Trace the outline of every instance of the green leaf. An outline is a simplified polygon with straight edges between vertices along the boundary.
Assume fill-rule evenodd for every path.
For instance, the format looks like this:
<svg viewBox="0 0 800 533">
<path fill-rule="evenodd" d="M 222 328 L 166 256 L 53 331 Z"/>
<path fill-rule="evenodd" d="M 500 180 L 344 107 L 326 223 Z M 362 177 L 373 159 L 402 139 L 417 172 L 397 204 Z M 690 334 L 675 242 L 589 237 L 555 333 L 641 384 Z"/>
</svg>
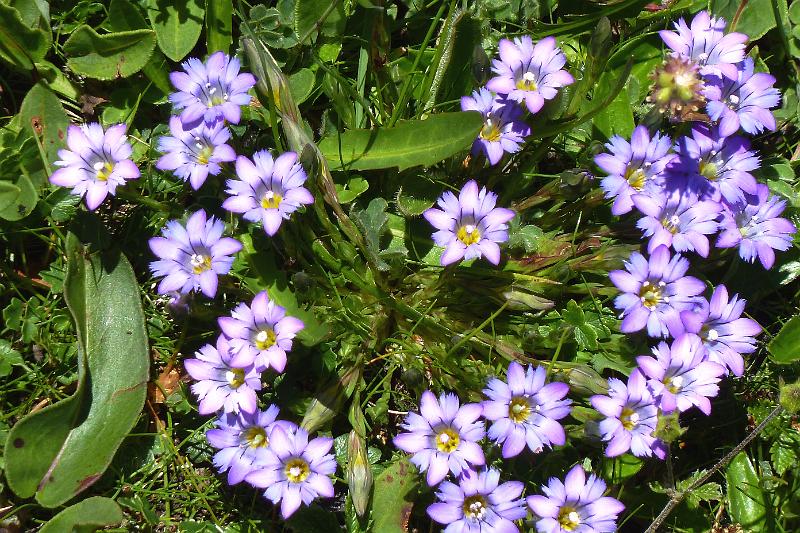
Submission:
<svg viewBox="0 0 800 533">
<path fill-rule="evenodd" d="M 415 469 L 408 460 L 404 458 L 394 463 L 379 474 L 375 480 L 375 488 L 373 493 L 372 516 L 374 520 L 372 531 L 384 533 L 406 533 L 408 522 L 416 496 L 418 485 L 418 476 Z"/>
<path fill-rule="evenodd" d="M 362 129 L 349 130 L 339 135 L 325 137 L 318 143 L 332 170 L 348 168 L 361 170 L 378 169 L 397 167 L 401 170 L 418 165 L 431 166 L 469 147 L 477 136 L 482 124 L 482 116 L 476 112 L 455 112 L 432 115 L 425 120 L 401 121 L 393 128 L 380 128 L 372 130 Z"/>
<path fill-rule="evenodd" d="M 43 526 L 39 533 L 85 532 L 95 531 L 106 526 L 118 525 L 123 521 L 123 515 L 121 509 L 112 499 L 98 496 L 94 496 L 81 501 L 61 511 Z"/>
<path fill-rule="evenodd" d="M 768 345 L 768 350 L 774 361 L 781 364 L 787 364 L 792 363 L 800 359 L 800 316 L 794 316 L 784 325 L 776 336 L 772 339 Z"/>
<path fill-rule="evenodd" d="M 288 84 L 291 95 L 297 105 L 301 104 L 309 98 L 313 92 L 315 86 L 316 78 L 315 73 L 311 70 L 307 68 L 303 68 L 288 77 Z"/>
<path fill-rule="evenodd" d="M 218 51 L 222 51 L 227 54 L 229 52 L 232 41 L 232 23 L 233 11 L 232 0 L 206 0 L 205 4 L 206 12 L 205 17 L 207 50 L 211 53 Z"/>
<path fill-rule="evenodd" d="M 0 181 L 0 213 L 12 205 L 20 194 L 21 189 L 13 183 L 9 181 Z"/>
<path fill-rule="evenodd" d="M 751 42 L 761 38 L 770 30 L 777 26 L 771 0 L 751 0 L 744 2 L 737 0 L 710 0 L 710 11 L 715 16 L 724 18 L 728 23 L 728 31 L 735 31 L 747 34 Z M 731 23 L 737 14 L 741 4 L 743 7 L 736 27 L 731 29 Z"/>
<path fill-rule="evenodd" d="M 202 0 L 150 0 L 148 14 L 152 27 L 156 34 L 159 48 L 167 57 L 176 62 L 182 60 L 194 47 L 198 40 L 203 27 L 204 14 L 205 10 Z"/>
<path fill-rule="evenodd" d="M 47 162 L 51 164 L 59 159 L 57 152 L 66 145 L 66 132 L 69 124 L 69 120 L 57 96 L 46 86 L 40 83 L 33 86 L 24 99 L 20 111 L 20 119 L 23 126 L 33 137 L 41 142 L 47 158 Z"/>
<path fill-rule="evenodd" d="M 540 250 L 542 246 L 547 240 L 542 229 L 534 225 L 520 226 L 517 218 L 511 222 L 509 229 L 509 234 L 508 247 L 514 249 L 523 249 L 527 253 L 534 253 Z"/>
<path fill-rule="evenodd" d="M 12 203 L 0 211 L 0 218 L 10 221 L 15 221 L 23 219 L 31 213 L 35 207 L 38 201 L 38 194 L 28 175 L 23 174 L 18 177 L 15 187 L 20 191 Z"/>
<path fill-rule="evenodd" d="M 711 482 L 699 486 L 686 494 L 687 502 L 690 508 L 695 508 L 699 507 L 700 503 L 706 501 L 722 501 L 722 493 L 721 486 L 717 483 Z"/>
<path fill-rule="evenodd" d="M 333 8 L 323 21 L 321 17 L 328 11 L 332 4 L 331 0 L 294 0 L 294 30 L 300 40 L 309 33 L 313 39 L 317 32 L 317 27 L 320 34 L 330 36 L 337 36 L 343 33 L 347 19 L 344 8 L 345 1 L 338 0 Z M 303 44 L 310 44 L 307 39 Z"/>
<path fill-rule="evenodd" d="M 800 455 L 800 432 L 788 428 L 781 432 L 770 448 L 770 452 L 772 463 L 776 472 L 779 476 L 783 476 L 789 469 L 797 465 L 798 459 Z"/>
<path fill-rule="evenodd" d="M 634 120 L 627 89 L 617 94 L 608 106 L 593 119 L 594 125 L 607 139 L 616 134 L 628 138 L 634 129 Z M 610 89 L 620 81 L 612 75 L 610 70 L 601 75 L 592 100 L 601 101 L 610 95 Z"/>
<path fill-rule="evenodd" d="M 603 479 L 607 480 L 610 484 L 619 484 L 623 482 L 640 471 L 644 464 L 642 460 L 630 454 L 625 454 L 618 457 L 612 458 L 603 457 L 601 461 L 601 471 Z"/>
<path fill-rule="evenodd" d="M 64 44 L 64 53 L 68 56 L 67 65 L 77 74 L 101 80 L 110 80 L 129 76 L 139 71 L 145 66 L 152 55 L 156 44 L 156 34 L 151 30 L 137 30 L 117 32 L 100 36 L 87 24 L 76 29 Z"/>
<path fill-rule="evenodd" d="M 436 55 L 439 59 L 429 91 L 430 98 L 424 108 L 431 109 L 436 104 L 449 101 L 456 101 L 462 96 L 470 93 L 474 83 L 472 71 L 474 49 L 480 44 L 481 36 L 480 23 L 466 11 L 455 11 L 443 30 L 437 46 Z"/>
<path fill-rule="evenodd" d="M 43 59 L 51 45 L 51 33 L 39 28 L 33 28 L 24 22 L 19 11 L 10 6 L 0 2 L 0 60 L 19 70 L 32 70 L 35 63 Z"/>
<path fill-rule="evenodd" d="M 109 250 L 89 252 L 71 232 L 67 238 L 67 273 L 64 286 L 64 296 L 77 330 L 79 358 L 77 390 L 72 396 L 24 417 L 11 429 L 5 450 L 6 474 L 9 486 L 21 497 L 34 496 L 43 506 L 54 507 L 63 504 L 98 480 L 108 466 L 122 440 L 137 421 L 144 402 L 149 368 L 149 352 L 138 283 L 129 262 L 121 253 Z M 93 220 L 75 225 L 87 232 Z"/>
<path fill-rule="evenodd" d="M 7 377 L 11 372 L 13 366 L 24 366 L 24 362 L 20 353 L 12 348 L 11 344 L 6 340 L 0 338 L 0 377 Z"/>
<path fill-rule="evenodd" d="M 365 210 L 359 210 L 353 209 L 351 213 L 351 217 L 364 235 L 368 251 L 380 270 L 389 270 L 389 265 L 380 258 L 380 240 L 385 230 L 389 218 L 387 213 L 388 203 L 382 198 L 374 198 L 370 202 Z"/>
<path fill-rule="evenodd" d="M 348 179 L 347 184 L 343 186 L 336 183 L 336 189 L 338 198 L 340 204 L 344 205 L 349 203 L 368 190 L 369 186 L 368 182 L 362 177 L 357 175 Z"/>
<path fill-rule="evenodd" d="M 405 217 L 412 217 L 420 215 L 426 210 L 434 205 L 435 202 L 441 193 L 441 186 L 433 182 L 421 175 L 411 179 L 405 180 L 398 190 L 396 201 L 399 210 Z"/>
<path fill-rule="evenodd" d="M 745 452 L 740 452 L 727 467 L 726 472 L 728 511 L 733 521 L 740 524 L 743 528 L 757 533 L 763 531 L 775 531 L 770 526 L 771 522 L 769 508 L 769 502 L 767 496 L 759 485 L 759 479 L 751 461 Z"/>
</svg>

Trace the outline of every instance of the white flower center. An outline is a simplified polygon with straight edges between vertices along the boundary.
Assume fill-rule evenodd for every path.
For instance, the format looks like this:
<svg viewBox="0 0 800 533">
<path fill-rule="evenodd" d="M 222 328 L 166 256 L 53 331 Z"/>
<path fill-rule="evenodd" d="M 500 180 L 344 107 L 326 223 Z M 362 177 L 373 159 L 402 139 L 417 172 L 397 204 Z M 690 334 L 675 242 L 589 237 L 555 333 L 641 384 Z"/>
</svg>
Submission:
<svg viewBox="0 0 800 533">
<path fill-rule="evenodd" d="M 526 82 L 531 82 L 535 81 L 535 76 L 531 71 L 530 73 L 529 71 L 524 73 L 523 78 Z"/>
<path fill-rule="evenodd" d="M 739 97 L 737 95 L 731 94 L 729 97 L 729 101 L 733 104 L 735 105 L 739 103 L 740 101 Z"/>
<path fill-rule="evenodd" d="M 719 337 L 719 333 L 714 329 L 710 329 L 707 334 L 707 336 L 708 340 L 712 341 L 716 341 Z"/>
</svg>

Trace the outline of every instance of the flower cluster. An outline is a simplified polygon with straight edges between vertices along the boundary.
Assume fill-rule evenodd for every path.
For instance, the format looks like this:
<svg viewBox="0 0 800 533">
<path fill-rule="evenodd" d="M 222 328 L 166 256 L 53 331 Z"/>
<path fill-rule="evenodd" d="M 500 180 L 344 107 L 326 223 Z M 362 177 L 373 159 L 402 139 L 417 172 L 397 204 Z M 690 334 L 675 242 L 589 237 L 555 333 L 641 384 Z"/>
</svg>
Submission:
<svg viewBox="0 0 800 533">
<path fill-rule="evenodd" d="M 565 398 L 570 388 L 564 383 L 556 382 L 546 383 L 546 372 L 543 366 L 525 368 L 513 361 L 508 367 L 507 381 L 491 378 L 483 392 L 488 399 L 481 403 L 461 404 L 456 394 L 446 393 L 437 398 L 428 390 L 421 395 L 419 412 L 410 412 L 401 427 L 407 431 L 394 437 L 394 446 L 412 455 L 410 461 L 426 474 L 426 481 L 431 487 L 438 486 L 437 502 L 427 508 L 428 515 L 437 522 L 447 525 L 446 531 L 511 531 L 517 528 L 512 521 L 524 519 L 528 513 L 522 495 L 524 484 L 517 481 L 499 482 L 501 472 L 486 465 L 485 453 L 480 443 L 487 435 L 490 442 L 501 447 L 504 459 L 518 456 L 526 447 L 534 454 L 542 453 L 545 448 L 566 443 L 565 431 L 559 421 L 569 415 L 572 401 Z M 542 489 L 545 495 L 529 496 L 526 502 L 536 517 L 538 531 L 572 531 L 582 524 L 586 531 L 614 531 L 617 516 L 625 507 L 616 499 L 603 496 L 607 485 L 592 474 L 587 480 L 581 465 L 577 465 L 568 473 L 564 482 L 553 478 Z M 492 423 L 487 433 L 482 417 Z M 448 474 L 455 476 L 457 482 L 445 481 Z"/>
<path fill-rule="evenodd" d="M 754 134 L 776 126 L 770 109 L 781 99 L 770 74 L 753 73 L 753 60 L 745 57 L 746 35 L 724 32 L 725 22 L 701 11 L 688 26 L 682 19 L 676 25 L 677 32 L 663 31 L 659 33 L 673 54 L 656 77 L 652 100 L 662 112 L 669 107 L 679 111 L 690 102 L 705 102 L 710 123 L 690 123 L 687 134 L 673 141 L 663 132 L 652 133 L 644 126 L 636 126 L 630 141 L 614 135 L 607 144 L 608 152 L 597 155 L 594 162 L 607 174 L 601 184 L 607 198 L 614 200 L 612 211 L 616 216 L 635 210 L 644 215 L 636 222 L 647 242 L 647 256 L 635 251 L 624 264 L 624 269 L 610 272 L 610 279 L 620 292 L 613 303 L 621 313 L 621 332 L 632 333 L 645 329 L 650 337 L 665 338 L 653 350 L 653 356 L 640 356 L 627 384 L 613 377 L 608 383 L 608 394 L 591 397 L 592 405 L 605 417 L 598 426 L 609 457 L 629 451 L 636 456 L 665 458 L 665 445 L 654 436 L 658 415 L 696 408 L 708 415 L 711 410 L 710 399 L 718 394 L 720 379 L 730 372 L 740 377 L 745 369 L 742 355 L 753 352 L 760 325 L 743 315 L 746 301 L 735 295 L 730 299 L 725 285 L 715 287 L 709 301 L 704 298 L 706 283 L 690 275 L 688 253 L 708 257 L 713 237 L 715 249 L 738 247 L 739 257 L 752 264 L 757 257 L 765 269 L 774 266 L 775 252 L 789 249 L 796 229 L 790 221 L 780 217 L 786 205 L 750 174 L 760 166 L 758 154 L 738 131 Z"/>
</svg>

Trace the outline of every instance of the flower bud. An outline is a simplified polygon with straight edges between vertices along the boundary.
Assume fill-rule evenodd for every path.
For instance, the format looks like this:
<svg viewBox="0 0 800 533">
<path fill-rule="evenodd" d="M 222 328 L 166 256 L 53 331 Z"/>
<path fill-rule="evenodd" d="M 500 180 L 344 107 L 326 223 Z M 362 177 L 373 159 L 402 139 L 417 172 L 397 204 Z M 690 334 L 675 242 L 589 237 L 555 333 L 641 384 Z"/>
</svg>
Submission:
<svg viewBox="0 0 800 533">
<path fill-rule="evenodd" d="M 668 117 L 673 122 L 683 121 L 698 113 L 704 105 L 704 98 L 701 93 L 703 86 L 698 66 L 690 60 L 675 56 L 670 56 L 663 65 L 655 70 L 652 75 L 654 83 L 648 101 L 653 103 L 658 111 Z"/>
<path fill-rule="evenodd" d="M 793 414 L 800 412 L 800 382 L 792 384 L 784 384 L 780 390 L 779 403 L 788 413 Z"/>
<path fill-rule="evenodd" d="M 668 444 L 673 442 L 685 433 L 686 429 L 680 426 L 679 416 L 680 412 L 677 410 L 667 414 L 659 413 L 657 426 L 653 434 L 653 436 Z"/>
<path fill-rule="evenodd" d="M 340 411 L 345 399 L 352 394 L 355 385 L 361 377 L 361 366 L 354 366 L 348 370 L 336 381 L 316 393 L 307 409 L 300 426 L 311 434 L 332 420 Z"/>
<path fill-rule="evenodd" d="M 348 464 L 347 473 L 346 477 L 353 505 L 358 516 L 363 516 L 366 511 L 369 502 L 371 490 L 373 485 L 373 474 L 368 459 L 367 449 L 365 441 L 355 430 L 351 430 L 349 435 L 347 452 Z"/>
<path fill-rule="evenodd" d="M 579 395 L 586 396 L 598 394 L 608 394 L 608 386 L 607 381 L 600 376 L 595 370 L 585 365 L 581 365 L 569 369 L 565 369 L 568 384 L 571 391 Z"/>
</svg>

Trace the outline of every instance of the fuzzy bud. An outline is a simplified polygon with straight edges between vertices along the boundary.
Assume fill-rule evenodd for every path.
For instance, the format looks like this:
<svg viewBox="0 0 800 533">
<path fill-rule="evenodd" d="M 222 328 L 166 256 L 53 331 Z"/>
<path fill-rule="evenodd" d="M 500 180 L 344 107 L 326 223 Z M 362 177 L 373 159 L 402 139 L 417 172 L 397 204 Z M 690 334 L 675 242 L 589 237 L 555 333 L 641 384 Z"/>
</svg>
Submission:
<svg viewBox="0 0 800 533">
<path fill-rule="evenodd" d="M 679 437 L 685 433 L 686 429 L 680 426 L 679 416 L 680 412 L 677 410 L 669 414 L 659 413 L 657 426 L 653 434 L 653 436 L 668 444 L 676 441 Z"/>
<path fill-rule="evenodd" d="M 788 413 L 793 414 L 800 412 L 800 382 L 796 383 L 783 385 L 780 390 L 779 403 Z"/>
<path fill-rule="evenodd" d="M 661 67 L 657 68 L 652 74 L 653 86 L 648 101 L 654 104 L 657 110 L 674 122 L 684 121 L 692 117 L 696 119 L 705 104 L 705 100 L 701 93 L 703 86 L 698 65 L 690 60 L 675 56 L 670 56 Z"/>
<path fill-rule="evenodd" d="M 371 490 L 373 485 L 373 474 L 368 459 L 367 449 L 365 440 L 359 436 L 355 430 L 351 430 L 348 440 L 347 459 L 348 457 L 347 481 L 353 505 L 358 516 L 363 516 L 366 511 L 369 502 Z"/>
</svg>

